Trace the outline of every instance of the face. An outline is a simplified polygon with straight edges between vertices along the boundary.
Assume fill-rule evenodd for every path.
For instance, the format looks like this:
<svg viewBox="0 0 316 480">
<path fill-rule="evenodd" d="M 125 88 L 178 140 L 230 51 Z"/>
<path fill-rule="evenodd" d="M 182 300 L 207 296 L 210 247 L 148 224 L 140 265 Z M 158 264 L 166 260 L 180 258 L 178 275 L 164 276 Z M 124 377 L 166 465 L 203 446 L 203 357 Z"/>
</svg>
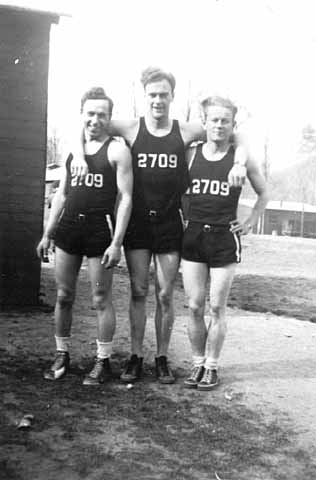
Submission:
<svg viewBox="0 0 316 480">
<path fill-rule="evenodd" d="M 206 117 L 205 124 L 207 135 L 209 139 L 215 142 L 225 142 L 229 140 L 233 132 L 234 124 L 234 120 L 232 111 L 228 108 L 221 106 L 209 106 L 206 110 Z"/>
<path fill-rule="evenodd" d="M 84 124 L 85 134 L 92 140 L 101 140 L 107 133 L 110 120 L 111 120 L 110 107 L 108 100 L 98 99 L 87 99 L 83 106 L 82 116 Z"/>
<path fill-rule="evenodd" d="M 169 116 L 169 111 L 170 105 L 174 97 L 170 84 L 166 79 L 159 81 L 147 84 L 145 88 L 145 98 L 147 105 L 147 111 L 151 114 L 153 118 L 157 119 Z"/>
</svg>

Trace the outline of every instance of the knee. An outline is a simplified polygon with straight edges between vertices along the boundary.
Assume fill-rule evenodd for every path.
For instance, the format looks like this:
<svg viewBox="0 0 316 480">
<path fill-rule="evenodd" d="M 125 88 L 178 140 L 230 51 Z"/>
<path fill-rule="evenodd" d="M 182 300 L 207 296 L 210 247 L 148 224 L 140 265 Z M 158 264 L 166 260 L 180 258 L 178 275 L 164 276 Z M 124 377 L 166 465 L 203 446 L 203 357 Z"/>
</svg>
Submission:
<svg viewBox="0 0 316 480">
<path fill-rule="evenodd" d="M 96 291 L 98 292 L 93 292 L 92 296 L 92 300 L 93 306 L 97 311 L 101 311 L 105 310 L 110 301 L 110 296 L 107 292 L 103 291 Z"/>
<path fill-rule="evenodd" d="M 132 299 L 136 301 L 139 300 L 144 300 L 146 297 L 148 293 L 148 284 L 141 283 L 132 281 L 131 284 L 131 295 Z"/>
<path fill-rule="evenodd" d="M 204 306 L 204 301 L 197 299 L 189 299 L 188 305 L 190 310 L 194 317 L 196 316 L 200 316 L 203 312 Z"/>
<path fill-rule="evenodd" d="M 58 289 L 57 294 L 57 302 L 58 306 L 62 309 L 71 309 L 74 302 L 74 298 L 75 296 L 73 291 L 65 289 Z"/>
<path fill-rule="evenodd" d="M 172 302 L 172 292 L 161 289 L 158 293 L 158 300 L 161 306 L 165 309 L 169 308 L 171 306 Z"/>
<path fill-rule="evenodd" d="M 225 308 L 219 305 L 211 305 L 210 310 L 210 312 L 213 318 L 219 320 L 224 319 Z"/>
</svg>

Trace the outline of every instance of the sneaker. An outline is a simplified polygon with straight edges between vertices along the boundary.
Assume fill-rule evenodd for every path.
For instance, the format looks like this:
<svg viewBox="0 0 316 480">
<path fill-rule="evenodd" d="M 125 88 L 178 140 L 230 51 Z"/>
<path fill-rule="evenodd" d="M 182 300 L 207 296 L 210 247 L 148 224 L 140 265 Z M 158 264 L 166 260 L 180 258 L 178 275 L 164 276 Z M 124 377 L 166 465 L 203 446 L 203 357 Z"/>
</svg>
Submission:
<svg viewBox="0 0 316 480">
<path fill-rule="evenodd" d="M 57 351 L 55 359 L 53 363 L 49 369 L 44 372 L 44 378 L 48 380 L 57 380 L 61 378 L 66 374 L 69 369 L 70 358 L 68 352 L 61 351 Z"/>
<path fill-rule="evenodd" d="M 166 356 L 155 357 L 156 369 L 156 375 L 159 382 L 163 384 L 171 384 L 175 382 L 175 378 L 171 370 L 168 365 L 167 358 Z"/>
<path fill-rule="evenodd" d="M 110 363 L 109 358 L 102 359 L 96 358 L 94 366 L 90 372 L 90 373 L 86 375 L 83 381 L 83 385 L 98 385 L 110 380 L 112 377 L 112 371 Z"/>
<path fill-rule="evenodd" d="M 190 377 L 189 377 L 185 380 L 184 381 L 184 386 L 187 388 L 196 388 L 198 384 L 201 380 L 203 376 L 204 372 L 204 366 L 194 366 L 191 371 Z"/>
<path fill-rule="evenodd" d="M 219 379 L 217 374 L 217 370 L 213 369 L 213 370 L 209 369 L 205 369 L 204 374 L 201 380 L 198 384 L 197 386 L 198 390 L 211 390 L 219 384 Z"/>
<path fill-rule="evenodd" d="M 137 380 L 141 377 L 142 369 L 143 358 L 139 357 L 135 354 L 133 354 L 127 364 L 125 368 L 120 377 L 120 379 L 124 382 L 128 383 L 133 382 Z"/>
</svg>

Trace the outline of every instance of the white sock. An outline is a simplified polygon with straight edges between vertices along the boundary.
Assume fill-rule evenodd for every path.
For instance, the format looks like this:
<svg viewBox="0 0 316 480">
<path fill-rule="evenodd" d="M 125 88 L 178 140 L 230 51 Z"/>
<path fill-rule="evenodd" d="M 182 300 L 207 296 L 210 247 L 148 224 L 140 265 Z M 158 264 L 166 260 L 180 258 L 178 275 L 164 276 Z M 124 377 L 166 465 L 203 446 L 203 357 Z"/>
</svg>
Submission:
<svg viewBox="0 0 316 480">
<path fill-rule="evenodd" d="M 68 352 L 71 344 L 71 338 L 70 336 L 66 337 L 59 337 L 55 335 L 56 348 L 58 352 L 59 351 Z"/>
<path fill-rule="evenodd" d="M 196 367 L 204 366 L 205 361 L 205 357 L 203 356 L 197 356 L 193 355 L 192 358 L 193 362 L 193 366 Z"/>
<path fill-rule="evenodd" d="M 113 349 L 113 342 L 102 342 L 97 339 L 96 341 L 97 345 L 97 358 L 102 359 L 108 358 L 111 357 Z"/>
<path fill-rule="evenodd" d="M 206 369 L 217 370 L 218 364 L 218 360 L 210 357 L 207 357 L 204 365 Z"/>
</svg>

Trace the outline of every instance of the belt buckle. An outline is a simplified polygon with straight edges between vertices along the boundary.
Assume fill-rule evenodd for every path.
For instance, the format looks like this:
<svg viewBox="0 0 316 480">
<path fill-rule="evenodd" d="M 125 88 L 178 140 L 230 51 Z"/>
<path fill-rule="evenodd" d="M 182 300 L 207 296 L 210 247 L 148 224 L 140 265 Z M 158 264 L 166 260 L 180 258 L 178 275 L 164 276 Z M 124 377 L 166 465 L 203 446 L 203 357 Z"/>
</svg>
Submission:
<svg viewBox="0 0 316 480">
<path fill-rule="evenodd" d="M 203 231 L 206 232 L 210 232 L 211 230 L 211 225 L 208 224 L 204 224 L 203 227 Z"/>
<path fill-rule="evenodd" d="M 79 222 L 83 222 L 85 220 L 86 216 L 85 214 L 78 214 L 78 220 Z"/>
</svg>

